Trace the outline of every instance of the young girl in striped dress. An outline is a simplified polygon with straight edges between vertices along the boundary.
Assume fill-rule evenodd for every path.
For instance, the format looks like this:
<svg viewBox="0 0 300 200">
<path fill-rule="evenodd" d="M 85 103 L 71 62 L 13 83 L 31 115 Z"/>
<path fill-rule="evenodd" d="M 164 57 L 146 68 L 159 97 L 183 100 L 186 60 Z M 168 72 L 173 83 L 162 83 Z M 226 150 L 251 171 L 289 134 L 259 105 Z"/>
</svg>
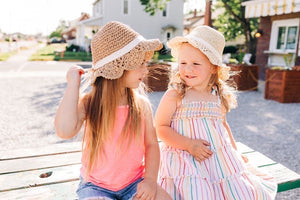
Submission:
<svg viewBox="0 0 300 200">
<path fill-rule="evenodd" d="M 158 137 L 162 140 L 161 151 L 161 163 L 159 175 L 159 184 L 171 195 L 172 199 L 199 200 L 219 200 L 223 199 L 230 200 L 234 199 L 251 200 L 274 199 L 277 191 L 277 185 L 271 177 L 261 173 L 255 168 L 251 167 L 246 158 L 243 159 L 237 151 L 237 147 L 225 117 L 228 111 L 236 106 L 236 100 L 233 89 L 226 84 L 228 77 L 229 69 L 222 64 L 222 54 L 225 44 L 225 39 L 221 33 L 207 26 L 201 26 L 196 28 L 188 35 L 184 37 L 175 37 L 167 44 L 171 49 L 172 55 L 177 58 L 179 66 L 177 71 L 171 80 L 169 89 L 164 95 L 156 112 L 155 120 Z"/>
</svg>

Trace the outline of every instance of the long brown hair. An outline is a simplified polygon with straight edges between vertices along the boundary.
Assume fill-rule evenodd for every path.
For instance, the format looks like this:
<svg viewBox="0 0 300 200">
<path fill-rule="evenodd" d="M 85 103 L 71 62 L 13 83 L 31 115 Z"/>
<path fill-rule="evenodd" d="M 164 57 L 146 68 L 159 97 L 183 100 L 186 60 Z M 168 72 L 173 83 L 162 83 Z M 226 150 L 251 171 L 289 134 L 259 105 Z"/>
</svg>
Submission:
<svg viewBox="0 0 300 200">
<path fill-rule="evenodd" d="M 91 93 L 87 94 L 85 103 L 86 117 L 86 121 L 84 135 L 84 142 L 85 146 L 84 149 L 88 156 L 88 163 L 86 177 L 91 172 L 94 161 L 98 155 L 104 155 L 104 143 L 110 137 L 115 125 L 116 114 L 116 110 L 125 91 L 121 91 L 123 78 L 126 73 L 126 70 L 122 77 L 118 79 L 109 80 L 98 76 L 92 87 Z M 137 98 L 136 93 L 133 89 L 127 88 L 126 87 L 125 92 L 126 99 L 129 106 L 129 112 L 119 141 L 125 141 L 122 139 L 128 139 L 128 146 L 134 138 L 140 139 L 141 134 L 141 122 L 142 116 L 141 111 L 142 107 L 140 98 Z M 125 146 L 119 145 L 120 149 Z"/>
</svg>

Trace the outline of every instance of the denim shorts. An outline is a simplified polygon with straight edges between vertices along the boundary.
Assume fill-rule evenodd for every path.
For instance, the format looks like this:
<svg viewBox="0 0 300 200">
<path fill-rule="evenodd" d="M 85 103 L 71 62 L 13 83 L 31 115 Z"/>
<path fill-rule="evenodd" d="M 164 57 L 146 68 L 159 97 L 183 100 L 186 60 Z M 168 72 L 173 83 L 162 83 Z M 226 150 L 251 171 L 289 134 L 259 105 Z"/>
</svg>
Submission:
<svg viewBox="0 0 300 200">
<path fill-rule="evenodd" d="M 131 200 L 135 195 L 137 190 L 137 186 L 139 182 L 140 182 L 144 179 L 142 178 L 141 178 L 127 186 L 125 188 L 118 191 L 112 191 L 98 186 L 90 182 L 84 182 L 83 178 L 81 176 L 79 186 L 76 192 L 79 198 L 79 200 L 90 200 L 88 199 L 97 200 Z"/>
</svg>

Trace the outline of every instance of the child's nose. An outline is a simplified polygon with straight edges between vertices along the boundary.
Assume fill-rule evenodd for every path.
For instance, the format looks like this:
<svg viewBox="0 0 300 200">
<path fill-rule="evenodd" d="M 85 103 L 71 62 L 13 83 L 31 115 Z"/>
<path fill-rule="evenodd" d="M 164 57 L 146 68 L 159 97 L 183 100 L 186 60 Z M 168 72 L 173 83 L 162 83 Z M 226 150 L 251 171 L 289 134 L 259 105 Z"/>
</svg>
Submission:
<svg viewBox="0 0 300 200">
<path fill-rule="evenodd" d="M 188 72 L 192 71 L 192 66 L 188 64 L 187 64 L 185 68 L 185 71 L 189 71 Z"/>
</svg>

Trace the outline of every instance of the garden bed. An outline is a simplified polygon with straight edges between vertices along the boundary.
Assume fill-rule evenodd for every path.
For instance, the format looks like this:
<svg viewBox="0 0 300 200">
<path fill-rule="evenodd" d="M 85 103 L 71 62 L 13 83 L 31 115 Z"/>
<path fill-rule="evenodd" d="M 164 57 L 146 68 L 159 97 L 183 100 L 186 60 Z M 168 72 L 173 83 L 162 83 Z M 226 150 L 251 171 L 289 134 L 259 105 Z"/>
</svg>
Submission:
<svg viewBox="0 0 300 200">
<path fill-rule="evenodd" d="M 295 103 L 300 102 L 300 71 L 290 70 L 280 70 L 268 69 L 266 72 L 266 76 L 265 95 L 265 99 L 268 99 L 277 101 L 281 103 Z"/>
</svg>

